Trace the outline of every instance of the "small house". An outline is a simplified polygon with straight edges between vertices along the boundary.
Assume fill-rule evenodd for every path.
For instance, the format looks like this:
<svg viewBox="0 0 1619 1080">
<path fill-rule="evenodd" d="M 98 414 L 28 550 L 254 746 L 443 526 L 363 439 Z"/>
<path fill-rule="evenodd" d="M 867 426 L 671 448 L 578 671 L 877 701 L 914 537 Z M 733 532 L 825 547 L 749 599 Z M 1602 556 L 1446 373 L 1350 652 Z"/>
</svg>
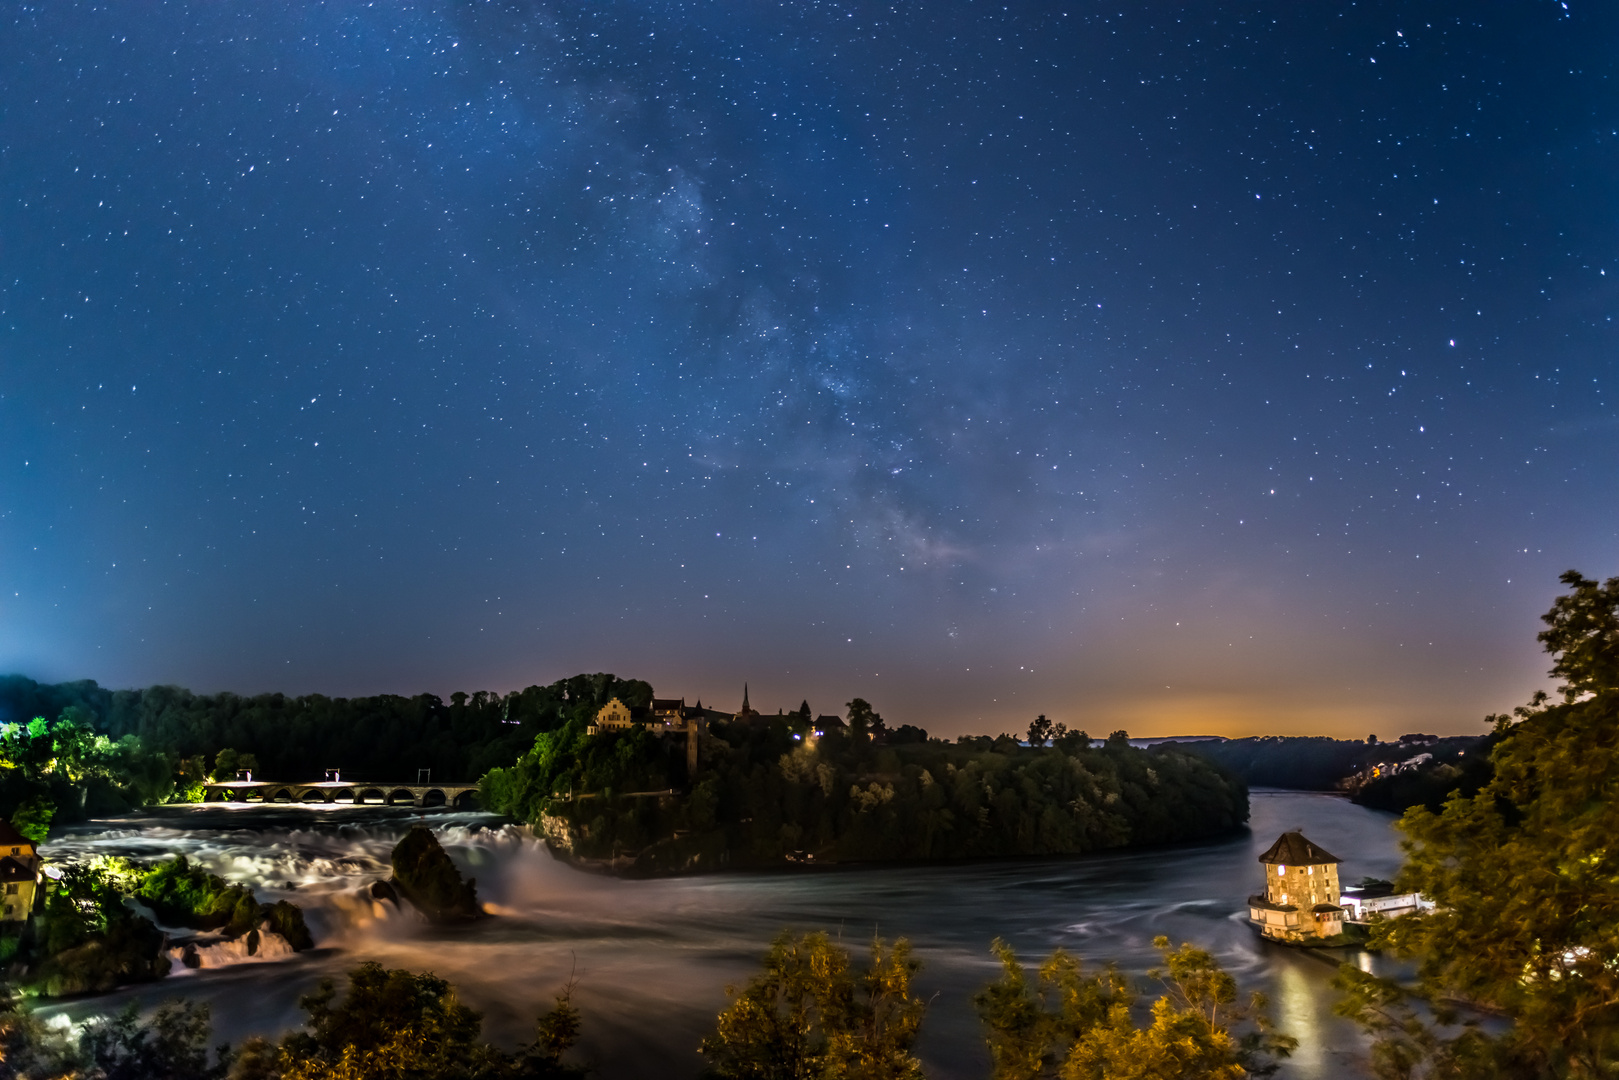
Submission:
<svg viewBox="0 0 1619 1080">
<path fill-rule="evenodd" d="M 4 891 L 0 899 L 0 922 L 24 921 L 29 918 L 33 908 L 39 882 L 41 863 L 35 843 L 24 836 L 7 821 L 0 819 L 0 890 Z"/>
<path fill-rule="evenodd" d="M 1266 938 L 1304 944 L 1340 936 L 1344 929 L 1344 910 L 1340 905 L 1339 859 L 1307 839 L 1300 832 L 1290 831 L 1283 835 L 1258 858 L 1264 868 L 1266 885 L 1263 893 L 1249 897 L 1250 920 Z"/>
<path fill-rule="evenodd" d="M 834 731 L 845 732 L 848 726 L 841 717 L 834 715 L 821 715 L 816 718 L 812 731 L 814 736 L 818 738 L 824 736 L 828 733 Z"/>
</svg>

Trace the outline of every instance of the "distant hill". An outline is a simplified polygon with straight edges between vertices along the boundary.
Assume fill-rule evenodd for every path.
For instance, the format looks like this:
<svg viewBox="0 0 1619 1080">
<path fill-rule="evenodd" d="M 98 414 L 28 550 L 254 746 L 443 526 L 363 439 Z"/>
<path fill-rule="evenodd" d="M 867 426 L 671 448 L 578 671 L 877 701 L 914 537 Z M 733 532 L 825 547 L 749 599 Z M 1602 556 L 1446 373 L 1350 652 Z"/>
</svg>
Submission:
<svg viewBox="0 0 1619 1080">
<path fill-rule="evenodd" d="M 1265 736 L 1236 739 L 1186 739 L 1159 742 L 1213 762 L 1241 777 L 1251 786 L 1320 791 L 1343 790 L 1365 805 L 1398 811 L 1415 804 L 1444 799 L 1464 765 L 1471 785 L 1488 767 L 1488 745 L 1484 736 L 1438 737 L 1412 734 L 1393 744 L 1304 736 Z M 1396 767 L 1426 753 L 1432 756 L 1420 766 L 1396 773 Z"/>
<path fill-rule="evenodd" d="M 1327 791 L 1336 789 L 1340 781 L 1359 772 L 1368 764 L 1389 753 L 1388 745 L 1319 737 L 1261 736 L 1241 739 L 1178 741 L 1173 744 L 1186 752 L 1209 760 L 1240 776 L 1251 786 Z"/>
</svg>

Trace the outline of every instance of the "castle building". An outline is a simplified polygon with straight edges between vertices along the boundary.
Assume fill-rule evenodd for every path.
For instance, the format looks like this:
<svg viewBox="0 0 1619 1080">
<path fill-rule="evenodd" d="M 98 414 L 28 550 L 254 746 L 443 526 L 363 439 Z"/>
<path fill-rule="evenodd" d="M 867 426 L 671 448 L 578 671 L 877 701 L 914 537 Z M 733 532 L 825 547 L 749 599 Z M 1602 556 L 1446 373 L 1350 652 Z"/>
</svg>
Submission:
<svg viewBox="0 0 1619 1080">
<path fill-rule="evenodd" d="M 1339 859 L 1308 840 L 1301 832 L 1291 831 L 1282 835 L 1259 859 L 1265 870 L 1266 885 L 1263 894 L 1249 897 L 1250 920 L 1265 937 L 1281 941 L 1304 943 L 1335 937 L 1343 933 L 1345 911 L 1340 905 Z"/>
<path fill-rule="evenodd" d="M 0 922 L 24 921 L 29 918 L 33 908 L 39 883 L 41 864 L 36 845 L 6 821 L 0 818 L 0 892 Z"/>
<path fill-rule="evenodd" d="M 586 733 L 592 735 L 601 731 L 624 730 L 634 726 L 635 722 L 630 709 L 618 698 L 614 697 L 598 711 L 593 724 Z"/>
</svg>

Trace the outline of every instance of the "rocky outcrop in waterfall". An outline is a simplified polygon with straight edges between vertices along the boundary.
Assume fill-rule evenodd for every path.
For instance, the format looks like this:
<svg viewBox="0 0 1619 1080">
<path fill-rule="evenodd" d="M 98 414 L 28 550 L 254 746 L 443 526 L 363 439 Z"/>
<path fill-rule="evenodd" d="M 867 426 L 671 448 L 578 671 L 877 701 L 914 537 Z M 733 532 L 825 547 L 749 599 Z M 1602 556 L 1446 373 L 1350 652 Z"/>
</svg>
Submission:
<svg viewBox="0 0 1619 1080">
<path fill-rule="evenodd" d="M 483 917 L 485 913 L 477 899 L 474 879 L 464 879 L 430 829 L 416 825 L 394 848 L 391 858 L 393 873 L 392 884 L 399 894 L 432 922 L 441 924 L 463 922 Z"/>
</svg>

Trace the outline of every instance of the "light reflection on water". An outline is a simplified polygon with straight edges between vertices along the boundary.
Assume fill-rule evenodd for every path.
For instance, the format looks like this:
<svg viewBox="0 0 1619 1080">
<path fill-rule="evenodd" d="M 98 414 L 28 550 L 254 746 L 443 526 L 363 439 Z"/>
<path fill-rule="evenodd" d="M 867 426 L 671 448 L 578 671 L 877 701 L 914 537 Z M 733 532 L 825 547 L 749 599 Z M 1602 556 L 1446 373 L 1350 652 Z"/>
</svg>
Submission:
<svg viewBox="0 0 1619 1080">
<path fill-rule="evenodd" d="M 1268 992 L 1280 1028 L 1300 1038 L 1301 1049 L 1280 1075 L 1304 1079 L 1354 1075 L 1361 1042 L 1353 1027 L 1332 1014 L 1331 966 L 1318 956 L 1263 942 L 1247 927 L 1245 898 L 1262 883 L 1256 857 L 1285 829 L 1298 828 L 1343 860 L 1344 881 L 1392 876 L 1400 861 L 1390 817 L 1327 795 L 1255 791 L 1251 832 L 1221 843 L 1060 860 L 719 875 L 656 881 L 625 881 L 574 871 L 498 819 L 470 812 L 429 812 L 425 818 L 498 916 L 469 927 L 435 928 L 358 896 L 362 887 L 387 874 L 390 848 L 422 812 L 404 807 L 171 807 L 141 817 L 89 823 L 48 844 L 44 854 L 61 860 L 109 853 L 148 859 L 182 853 L 228 879 L 252 884 L 266 901 L 286 897 L 303 905 L 319 948 L 287 962 L 201 972 L 50 1009 L 77 1018 L 136 999 L 147 1005 L 175 997 L 210 1001 L 218 1037 L 235 1042 L 251 1033 L 278 1033 L 301 1022 L 296 1000 L 325 975 L 339 977 L 362 958 L 436 973 L 458 985 L 465 1001 L 484 1012 L 488 1036 L 512 1044 L 529 1038 L 533 1018 L 571 976 L 586 1020 L 582 1051 L 605 1078 L 696 1075 L 702 1064 L 694 1049 L 724 1004 L 724 985 L 745 981 L 769 939 L 783 927 L 828 929 L 859 950 L 873 933 L 910 937 L 925 965 L 919 988 L 933 997 L 921 1047 L 930 1077 L 951 1080 L 986 1076 L 988 1064 L 970 996 L 997 972 L 987 945 L 998 934 L 1033 962 L 1060 945 L 1095 965 L 1111 959 L 1137 975 L 1158 961 L 1150 940 L 1159 933 L 1207 947 L 1248 987 Z"/>
</svg>

